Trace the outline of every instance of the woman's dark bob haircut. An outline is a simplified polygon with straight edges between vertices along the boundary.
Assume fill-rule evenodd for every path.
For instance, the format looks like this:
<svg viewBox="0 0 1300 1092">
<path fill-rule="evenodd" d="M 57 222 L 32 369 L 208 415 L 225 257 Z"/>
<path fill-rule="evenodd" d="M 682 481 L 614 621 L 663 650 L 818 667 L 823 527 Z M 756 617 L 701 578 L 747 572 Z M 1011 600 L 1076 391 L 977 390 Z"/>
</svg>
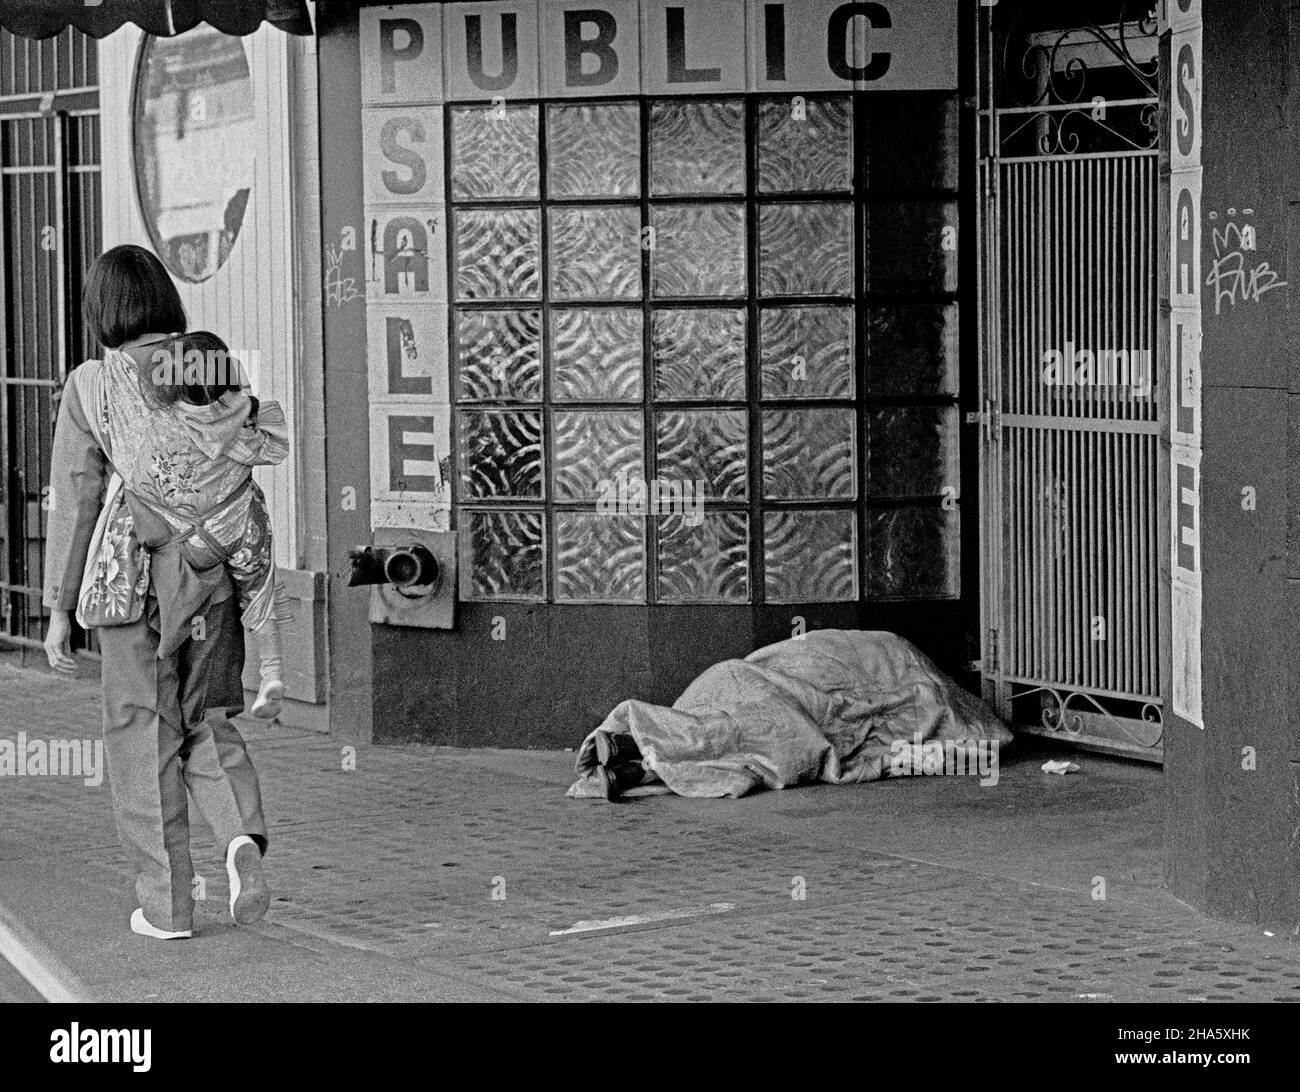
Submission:
<svg viewBox="0 0 1300 1092">
<path fill-rule="evenodd" d="M 139 246 L 128 244 L 112 248 L 95 259 L 87 270 L 83 283 L 82 310 L 87 330 L 106 348 L 117 348 L 147 333 L 176 334 L 187 330 L 187 316 L 179 294 L 161 262 L 150 252 Z"/>
</svg>

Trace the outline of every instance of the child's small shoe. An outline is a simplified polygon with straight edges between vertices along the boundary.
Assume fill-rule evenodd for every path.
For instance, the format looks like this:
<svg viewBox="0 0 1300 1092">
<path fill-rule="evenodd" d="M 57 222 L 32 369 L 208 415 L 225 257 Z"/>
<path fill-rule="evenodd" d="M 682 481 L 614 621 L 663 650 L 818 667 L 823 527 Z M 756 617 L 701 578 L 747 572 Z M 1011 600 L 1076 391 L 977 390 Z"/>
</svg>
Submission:
<svg viewBox="0 0 1300 1092">
<path fill-rule="evenodd" d="M 257 696 L 250 710 L 251 715 L 256 718 L 269 720 L 278 717 L 281 711 L 284 688 L 283 681 L 276 679 L 262 681 Z"/>
</svg>

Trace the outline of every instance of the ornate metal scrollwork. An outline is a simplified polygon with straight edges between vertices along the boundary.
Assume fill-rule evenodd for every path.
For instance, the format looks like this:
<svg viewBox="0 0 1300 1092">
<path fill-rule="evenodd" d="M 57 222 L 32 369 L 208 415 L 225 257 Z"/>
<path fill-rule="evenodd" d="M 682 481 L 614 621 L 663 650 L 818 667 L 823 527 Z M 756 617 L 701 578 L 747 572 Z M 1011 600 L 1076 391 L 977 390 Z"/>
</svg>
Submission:
<svg viewBox="0 0 1300 1092">
<path fill-rule="evenodd" d="M 1001 67 L 996 79 L 1001 149 L 1012 154 L 1054 156 L 1103 151 L 1150 151 L 1158 143 L 1158 59 L 1151 45 L 1157 27 L 1154 7 L 1126 2 L 1119 6 L 1115 23 L 1081 22 L 1072 27 L 1040 30 L 1025 26 L 1027 13 L 1043 9 L 1024 3 L 998 31 Z M 1137 41 L 1146 39 L 1148 48 L 1137 49 Z"/>
<path fill-rule="evenodd" d="M 998 105 L 1026 107 L 1053 104 L 1084 104 L 1089 72 L 1087 61 L 1071 51 L 1081 36 L 1099 43 L 1133 79 L 1132 88 L 1123 98 L 1158 97 L 1158 60 L 1140 61 L 1134 56 L 1131 39 L 1154 37 L 1158 18 L 1153 4 L 1126 2 L 1121 5 L 1113 31 L 1094 22 L 1083 21 L 1074 26 L 1048 32 L 1044 41 L 1033 42 L 1021 29 L 1022 19 L 1036 5 L 1024 4 L 1003 30 L 1001 83 L 1004 92 L 1019 85 L 1035 88 L 1034 96 Z M 1018 59 L 1013 53 L 1023 50 Z"/>
<path fill-rule="evenodd" d="M 1046 730 L 1074 737 L 1082 735 L 1085 727 L 1083 714 L 1078 708 L 1071 708 L 1071 702 L 1085 702 L 1098 714 L 1114 725 L 1135 744 L 1145 749 L 1153 749 L 1161 744 L 1163 737 L 1163 715 L 1160 707 L 1151 702 L 1143 703 L 1140 714 L 1141 722 L 1154 726 L 1157 730 L 1154 739 L 1143 739 L 1129 729 L 1124 719 L 1117 718 L 1093 695 L 1083 691 L 1072 691 L 1041 685 L 1017 694 L 1017 699 L 1029 697 L 1036 693 L 1041 694 L 1040 722 Z"/>
</svg>

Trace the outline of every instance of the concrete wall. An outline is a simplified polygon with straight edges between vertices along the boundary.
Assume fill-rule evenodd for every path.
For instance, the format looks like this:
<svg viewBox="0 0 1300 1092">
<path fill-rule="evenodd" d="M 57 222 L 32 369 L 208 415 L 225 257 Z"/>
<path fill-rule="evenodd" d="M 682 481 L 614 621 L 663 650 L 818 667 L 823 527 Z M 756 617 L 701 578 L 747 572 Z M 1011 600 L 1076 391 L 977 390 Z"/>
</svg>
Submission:
<svg viewBox="0 0 1300 1092">
<path fill-rule="evenodd" d="M 333 289 L 323 311 L 324 423 L 329 440 L 323 463 L 327 501 L 327 547 L 330 731 L 341 738 L 366 742 L 371 740 L 373 671 L 368 589 L 348 589 L 348 549 L 371 540 L 369 449 L 368 374 L 364 292 L 343 290 L 365 284 L 361 245 L 363 217 L 362 178 L 361 78 L 357 10 L 345 0 L 322 0 L 316 9 L 320 56 L 320 160 L 323 172 L 319 227 Z M 394 667 L 409 676 L 411 664 L 395 662 Z"/>
<path fill-rule="evenodd" d="M 1175 894 L 1216 916 L 1295 930 L 1300 926 L 1300 738 L 1295 717 L 1297 632 L 1300 607 L 1300 365 L 1290 287 L 1291 253 L 1300 243 L 1300 101 L 1290 75 L 1300 57 L 1296 9 L 1283 0 L 1204 4 L 1201 31 L 1201 118 L 1188 115 L 1196 75 L 1173 54 L 1171 101 L 1176 135 L 1183 119 L 1200 126 L 1202 177 L 1195 244 L 1201 297 L 1199 516 L 1192 536 L 1202 587 L 1199 670 L 1203 728 L 1186 717 L 1170 716 L 1166 734 L 1168 883 Z M 1179 532 L 1179 485 L 1172 484 L 1172 531 Z M 1170 10 L 1192 8 L 1188 0 L 1170 0 Z"/>
</svg>

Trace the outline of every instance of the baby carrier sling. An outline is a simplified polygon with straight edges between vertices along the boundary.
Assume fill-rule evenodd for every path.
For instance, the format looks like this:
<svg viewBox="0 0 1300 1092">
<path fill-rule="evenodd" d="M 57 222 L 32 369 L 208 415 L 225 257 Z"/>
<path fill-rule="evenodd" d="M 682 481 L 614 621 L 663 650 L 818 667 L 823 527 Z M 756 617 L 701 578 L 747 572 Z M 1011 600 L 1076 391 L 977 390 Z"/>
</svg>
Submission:
<svg viewBox="0 0 1300 1092">
<path fill-rule="evenodd" d="M 78 599 L 77 621 L 85 628 L 132 624 L 141 617 L 149 583 L 150 556 L 154 552 L 178 545 L 190 566 L 200 572 L 228 562 L 232 552 L 207 530 L 206 523 L 237 502 L 252 485 L 251 477 L 225 498 L 191 518 L 163 508 L 127 487 L 117 469 L 112 468 L 108 489 L 92 539 Z M 192 538 L 197 538 L 211 551 L 209 558 L 186 546 Z M 172 520 L 183 522 L 177 530 Z"/>
</svg>

